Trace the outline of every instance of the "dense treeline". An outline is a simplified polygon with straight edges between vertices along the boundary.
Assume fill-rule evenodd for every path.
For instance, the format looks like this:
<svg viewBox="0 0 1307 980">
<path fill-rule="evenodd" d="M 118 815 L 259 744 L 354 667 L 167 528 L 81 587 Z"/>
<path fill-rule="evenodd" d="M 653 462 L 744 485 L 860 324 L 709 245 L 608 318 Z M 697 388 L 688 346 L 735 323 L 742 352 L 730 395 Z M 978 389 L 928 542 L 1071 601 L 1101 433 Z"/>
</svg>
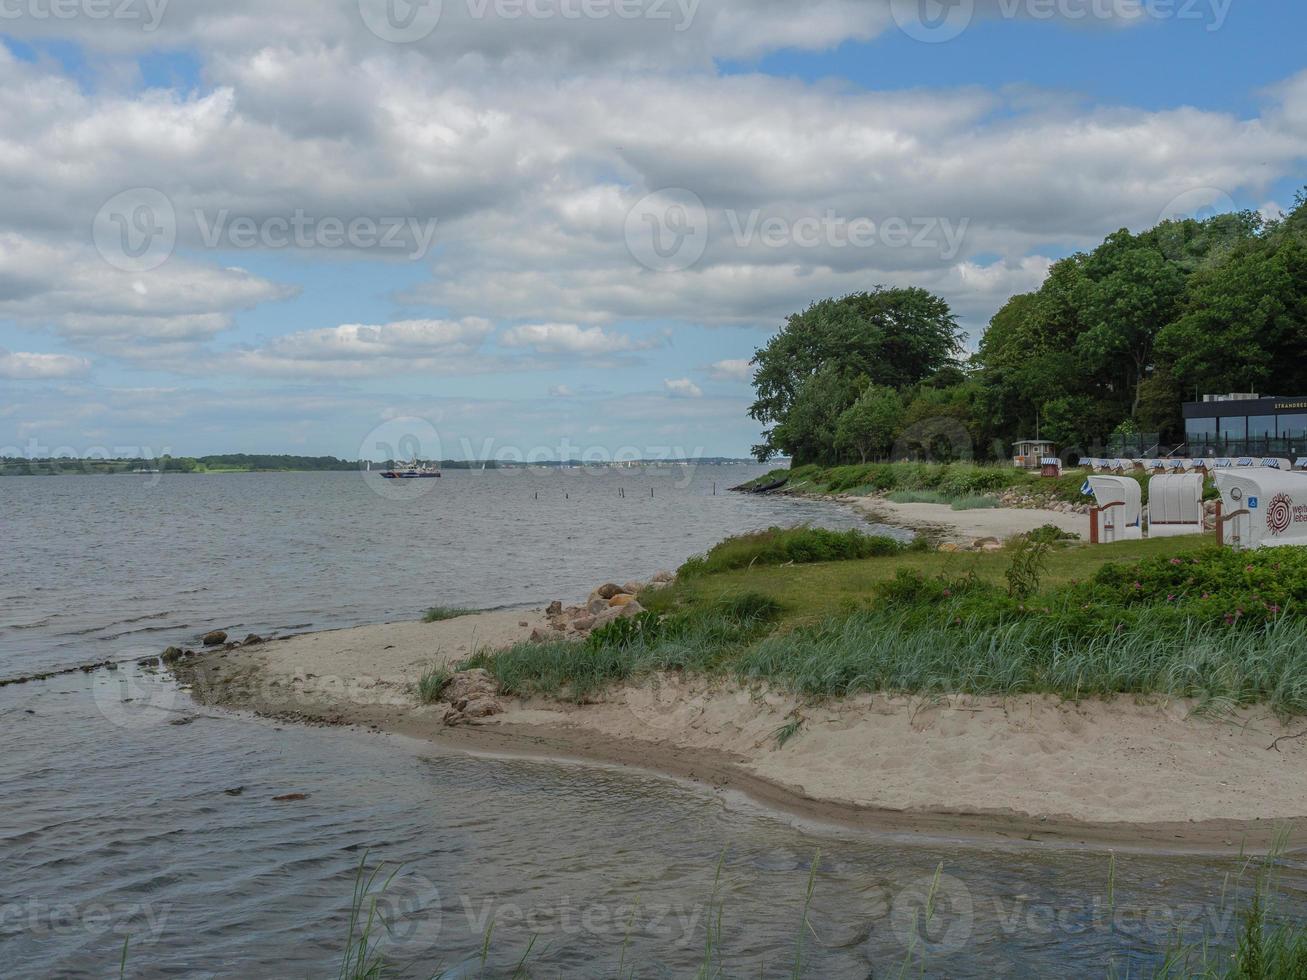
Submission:
<svg viewBox="0 0 1307 980">
<path fill-rule="evenodd" d="M 1184 441 L 1180 403 L 1203 393 L 1240 391 L 1287 394 L 1307 393 L 1307 194 L 1299 193 L 1291 213 L 1271 222 L 1249 211 L 1168 222 L 1138 234 L 1118 230 L 1091 252 L 1074 254 L 1053 264 L 1038 291 L 1012 297 L 992 319 L 974 354 L 963 360 L 962 334 L 946 301 L 919 288 L 875 290 L 820 302 L 795 315 L 754 359 L 756 398 L 749 414 L 769 428 L 754 454 L 762 461 L 778 454 L 825 465 L 903 456 L 1000 458 L 1014 439 L 1040 434 L 1083 452 L 1108 443 L 1114 433 L 1156 432 L 1164 443 Z"/>
</svg>

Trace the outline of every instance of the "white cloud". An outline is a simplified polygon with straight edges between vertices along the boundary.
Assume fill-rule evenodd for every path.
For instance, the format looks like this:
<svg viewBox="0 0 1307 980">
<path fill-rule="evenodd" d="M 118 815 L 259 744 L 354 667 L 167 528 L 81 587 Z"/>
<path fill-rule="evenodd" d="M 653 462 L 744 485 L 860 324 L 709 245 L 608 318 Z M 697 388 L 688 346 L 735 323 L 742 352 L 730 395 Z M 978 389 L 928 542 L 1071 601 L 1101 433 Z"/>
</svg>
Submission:
<svg viewBox="0 0 1307 980">
<path fill-rule="evenodd" d="M 306 50 L 337 48 L 354 60 L 401 58 L 425 65 L 465 62 L 479 68 L 487 64 L 543 69 L 565 65 L 585 74 L 602 67 L 707 70 L 715 59 L 755 58 L 782 49 L 822 51 L 848 41 L 868 40 L 890 33 L 918 34 L 915 21 L 927 10 L 915 0 L 640 0 L 636 2 L 540 0 L 528 6 L 495 0 L 479 3 L 445 1 L 433 29 L 403 46 L 388 44 L 370 31 L 358 0 L 223 0 L 130 0 L 112 5 L 127 17 L 22 17 L 6 20 L 6 31 L 19 39 L 71 38 L 100 55 L 91 63 L 111 78 L 129 74 L 114 63 L 150 49 L 178 50 L 199 49 L 227 57 L 255 54 L 268 47 L 271 39 Z M 950 25 L 961 17 L 960 28 L 1001 17 L 1076 28 L 1127 27 L 1166 17 L 1141 0 L 1064 0 L 1060 3 L 977 0 L 967 4 L 943 5 Z M 1218 5 L 1170 4 L 1165 9 L 1180 10 L 1197 30 L 1220 27 Z M 269 82 L 298 83 L 266 67 L 261 76 Z M 382 12 L 385 0 L 364 0 L 364 8 Z"/>
<path fill-rule="evenodd" d="M 90 370 L 90 363 L 87 359 L 73 356 L 37 353 L 12 352 L 0 347 L 0 378 L 15 380 L 53 380 L 85 376 Z"/>
<path fill-rule="evenodd" d="M 91 348 L 122 354 L 141 346 L 192 344 L 212 338 L 230 326 L 233 314 L 265 302 L 287 299 L 295 294 L 295 288 L 277 284 L 241 269 L 199 264 L 176 257 L 160 268 L 139 276 L 125 273 L 108 265 L 93 249 L 69 245 L 54 245 L 0 229 L 0 315 L 33 326 L 50 327 L 62 336 Z"/>
<path fill-rule="evenodd" d="M 469 356 L 477 353 L 493 328 L 489 322 L 475 317 L 457 321 L 437 320 L 408 320 L 379 325 L 350 324 L 298 332 L 276 338 L 261 347 L 233 352 L 229 366 L 232 370 L 296 377 L 362 377 L 411 372 L 461 372 L 469 369 Z"/>
<path fill-rule="evenodd" d="M 687 378 L 680 379 L 664 379 L 664 388 L 669 396 L 675 398 L 690 398 L 697 399 L 703 397 L 703 390 L 691 380 Z"/>
<path fill-rule="evenodd" d="M 575 392 L 570 386 L 562 384 L 549 387 L 548 393 L 551 398 L 570 398 L 575 397 Z"/>
<path fill-rule="evenodd" d="M 1054 255 L 1093 244 L 1115 228 L 1151 226 L 1186 192 L 1207 187 L 1240 199 L 1266 201 L 1307 161 L 1307 71 L 1270 88 L 1260 112 L 1244 116 L 1192 107 L 1149 110 L 1089 104 L 1065 92 L 977 87 L 868 89 L 717 70 L 713 59 L 753 57 L 785 46 L 816 50 L 897 30 L 887 0 L 705 0 L 686 32 L 651 30 L 648 23 L 477 20 L 454 2 L 429 40 L 410 46 L 383 44 L 365 30 L 355 0 L 173 0 L 156 34 L 82 19 L 9 24 L 20 38 L 51 31 L 89 46 L 88 68 L 75 79 L 51 59 L 23 60 L 0 48 L 0 328 L 56 333 L 73 351 L 127 358 L 147 368 L 315 381 L 428 374 L 449 377 L 581 362 L 583 367 L 632 365 L 676 337 L 680 356 L 699 327 L 731 325 L 771 329 L 816 298 L 886 285 L 920 285 L 945 297 L 974 332 L 1011 294 L 1036 287 Z M 297 307 L 278 326 L 263 305 L 295 298 L 299 287 L 270 280 L 267 268 L 305 270 L 310 285 L 336 256 L 308 251 L 240 261 L 207 247 L 196 216 L 283 220 L 299 210 L 324 218 L 437 220 L 436 248 L 417 264 L 383 250 L 353 250 L 346 258 L 400 266 L 399 275 L 359 283 L 377 322 L 305 330 Z M 91 244 L 92 218 L 114 194 L 141 185 L 166 193 L 177 215 L 178 249 L 148 274 L 126 275 L 103 261 Z M 656 274 L 633 259 L 625 237 L 627 213 L 648 191 L 683 186 L 704 200 L 709 222 L 703 259 L 682 273 Z M 957 250 L 876 240 L 858 248 L 826 237 L 740 240 L 739 225 L 776 218 L 790 228 L 826 216 L 950 223 Z M 657 380 L 689 368 L 655 363 L 637 382 L 648 404 L 705 418 L 719 407 L 688 378 Z M 194 52 L 200 81 L 194 91 L 141 89 L 134 58 L 151 48 Z M 542 404 L 579 409 L 598 399 L 579 376 L 560 386 Z M 253 309 L 267 338 L 236 348 L 229 333 Z M 706 370 L 713 380 L 747 382 L 747 364 L 727 359 Z M 512 425 L 512 413 L 479 402 L 469 404 Z M 995 17 L 994 0 L 978 0 L 977 17 Z M 54 409 L 24 408 L 29 419 L 58 417 Z M 613 371 L 603 397 L 626 381 Z"/>
<path fill-rule="evenodd" d="M 585 328 L 573 323 L 544 323 L 520 325 L 506 330 L 499 337 L 500 345 L 511 348 L 529 348 L 543 354 L 603 355 L 648 350 L 663 345 L 661 338 L 639 339 L 611 332 L 598 327 Z"/>
<path fill-rule="evenodd" d="M 592 329 L 640 319 L 771 326 L 814 298 L 882 283 L 916 284 L 941 292 L 966 316 L 983 320 L 1004 300 L 996 284 L 1057 250 L 1087 246 L 1114 229 L 1154 224 L 1177 196 L 1197 186 L 1257 194 L 1307 159 L 1307 72 L 1275 87 L 1260 118 L 1188 108 L 1155 111 L 1089 107 L 1029 90 L 994 93 L 977 88 L 868 92 L 756 75 L 577 73 L 577 67 L 524 62 L 520 72 L 491 76 L 467 62 L 428 60 L 392 46 L 313 43 L 312 38 L 251 46 L 241 17 L 186 8 L 176 26 L 206 24 L 207 65 L 222 84 L 201 94 L 88 92 L 70 80 L 0 51 L 0 210 L 6 226 L 28 243 L 87 241 L 90 220 L 102 203 L 128 186 L 155 186 L 170 196 L 178 214 L 179 253 L 159 269 L 135 279 L 76 261 L 70 291 L 51 288 L 48 262 L 35 272 L 43 298 L 9 298 L 0 279 L 0 314 L 50 322 L 69 334 L 205 340 L 228 328 L 234 313 L 289 294 L 287 289 L 247 273 L 210 267 L 195 214 L 283 220 L 297 209 L 340 219 L 399 217 L 439 221 L 433 275 L 402 298 L 452 316 L 529 323 L 505 333 L 506 345 L 552 353 L 629 352 L 657 344 Z M 703 260 L 681 274 L 654 274 L 632 259 L 624 239 L 626 212 L 651 188 L 683 186 L 703 199 L 711 222 Z M 842 218 L 934 223 L 923 243 L 850 245 L 821 236 L 813 243 L 739 236 L 752 220 L 812 221 L 830 213 Z M 764 23 L 795 24 L 789 5 L 759 3 Z M 832 2 L 807 8 L 842 23 L 854 8 Z M 293 4 L 277 18 L 309 21 L 308 8 Z"/>
<path fill-rule="evenodd" d="M 710 374 L 714 380 L 737 382 L 748 382 L 752 380 L 753 374 L 753 369 L 749 360 L 745 359 L 728 359 L 715 362 L 711 367 Z"/>
</svg>

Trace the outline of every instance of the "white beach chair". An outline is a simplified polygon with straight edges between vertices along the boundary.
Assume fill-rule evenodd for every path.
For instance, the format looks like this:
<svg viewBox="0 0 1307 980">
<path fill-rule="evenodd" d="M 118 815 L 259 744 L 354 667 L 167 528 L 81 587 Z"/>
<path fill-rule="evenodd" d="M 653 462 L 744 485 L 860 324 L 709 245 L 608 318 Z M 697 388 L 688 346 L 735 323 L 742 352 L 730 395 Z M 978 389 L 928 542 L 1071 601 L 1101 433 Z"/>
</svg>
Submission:
<svg viewBox="0 0 1307 980">
<path fill-rule="evenodd" d="M 1148 538 L 1201 534 L 1204 530 L 1203 492 L 1204 478 L 1201 473 L 1167 474 L 1155 476 L 1149 481 L 1149 513 Z"/>
<path fill-rule="evenodd" d="M 1091 519 L 1091 541 L 1098 543 L 1110 543 L 1116 541 L 1142 539 L 1141 487 L 1137 480 L 1128 476 L 1095 476 L 1088 478 L 1097 504 Z"/>
</svg>

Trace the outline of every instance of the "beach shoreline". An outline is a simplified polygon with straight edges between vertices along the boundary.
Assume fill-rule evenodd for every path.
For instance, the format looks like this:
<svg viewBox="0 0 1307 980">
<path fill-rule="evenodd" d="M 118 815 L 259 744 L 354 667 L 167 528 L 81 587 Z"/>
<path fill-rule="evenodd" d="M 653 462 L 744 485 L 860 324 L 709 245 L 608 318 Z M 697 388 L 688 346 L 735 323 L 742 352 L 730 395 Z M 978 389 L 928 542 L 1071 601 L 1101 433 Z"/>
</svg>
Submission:
<svg viewBox="0 0 1307 980">
<path fill-rule="evenodd" d="M 449 704 L 420 704 L 414 689 L 422 674 L 436 665 L 454 666 L 478 649 L 494 649 L 527 639 L 550 622 L 544 610 L 503 610 L 435 623 L 398 623 L 300 635 L 196 656 L 174 668 L 199 703 L 288 721 L 349 726 L 415 738 L 458 751 L 634 768 L 693 782 L 720 792 L 734 792 L 789 817 L 915 839 L 1175 852 L 1230 853 L 1264 850 L 1286 826 L 1295 838 L 1307 827 L 1307 738 L 1271 743 L 1295 734 L 1264 710 L 1246 709 L 1222 721 L 1192 717 L 1193 704 L 1159 699 L 1065 702 L 1049 697 L 936 699 L 864 696 L 828 704 L 809 704 L 763 687 L 668 675 L 620 686 L 586 704 L 501 698 L 502 713 L 447 724 Z M 801 730 L 784 745 L 777 745 L 776 730 L 800 716 Z"/>
<path fill-rule="evenodd" d="M 1089 518 L 1082 514 L 1042 508 L 1024 508 L 1006 507 L 953 510 L 949 504 L 925 503 L 895 503 L 882 496 L 859 496 L 841 495 L 832 499 L 855 510 L 869 521 L 909 529 L 938 541 L 967 545 L 977 539 L 993 538 L 999 541 L 1049 525 L 1087 540 L 1089 533 Z"/>
</svg>

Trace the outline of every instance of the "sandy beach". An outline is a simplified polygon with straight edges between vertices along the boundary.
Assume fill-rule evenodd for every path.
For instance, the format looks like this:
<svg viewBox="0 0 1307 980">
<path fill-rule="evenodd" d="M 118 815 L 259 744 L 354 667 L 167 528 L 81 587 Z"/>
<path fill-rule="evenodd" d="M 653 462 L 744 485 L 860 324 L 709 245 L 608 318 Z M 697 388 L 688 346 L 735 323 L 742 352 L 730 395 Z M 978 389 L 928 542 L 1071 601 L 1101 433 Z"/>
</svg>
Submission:
<svg viewBox="0 0 1307 980">
<path fill-rule="evenodd" d="M 404 623 L 311 634 L 206 655 L 189 663 L 184 672 L 200 702 L 290 719 L 353 725 L 432 740 L 470 750 L 632 765 L 747 793 L 769 805 L 807 817 L 897 832 L 1166 849 L 1230 850 L 1265 845 L 1281 822 L 1307 823 L 1307 738 L 1276 740 L 1297 734 L 1263 710 L 1245 710 L 1219 720 L 1196 717 L 1186 702 L 1128 699 L 1066 703 L 1049 697 L 943 699 L 867 696 L 813 707 L 777 692 L 664 675 L 614 690 L 590 705 L 502 698 L 504 713 L 447 726 L 448 704 L 420 705 L 412 687 L 432 664 L 454 665 L 478 648 L 496 648 L 526 639 L 548 619 L 538 610 L 485 613 L 434 624 Z M 797 716 L 803 728 L 781 748 L 774 732 Z"/>
<path fill-rule="evenodd" d="M 978 538 L 991 537 L 1001 540 L 1051 524 L 1087 540 L 1089 535 L 1089 520 L 1087 516 L 1047 509 L 1023 508 L 985 508 L 957 511 L 947 504 L 925 503 L 895 503 L 882 497 L 842 496 L 837 499 L 878 523 L 917 530 L 941 541 L 968 544 Z"/>
</svg>

